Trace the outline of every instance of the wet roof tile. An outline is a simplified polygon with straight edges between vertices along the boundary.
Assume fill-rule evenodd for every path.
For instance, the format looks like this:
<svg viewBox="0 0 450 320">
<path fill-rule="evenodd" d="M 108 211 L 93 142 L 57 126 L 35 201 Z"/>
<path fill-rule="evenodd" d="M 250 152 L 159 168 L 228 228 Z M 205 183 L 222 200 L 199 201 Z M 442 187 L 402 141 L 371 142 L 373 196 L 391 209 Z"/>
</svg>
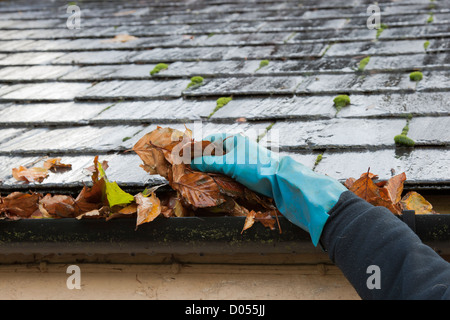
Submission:
<svg viewBox="0 0 450 320">
<path fill-rule="evenodd" d="M 290 155 L 311 168 L 342 180 L 358 176 L 369 167 L 382 178 L 387 178 L 395 172 L 406 171 L 409 183 L 450 187 L 448 175 L 450 110 L 450 4 L 445 0 L 431 3 L 427 0 L 379 1 L 383 23 L 389 26 L 377 37 L 377 31 L 366 29 L 368 1 L 303 1 L 301 6 L 290 1 L 264 0 L 163 1 L 136 0 L 126 1 L 83 1 L 78 4 L 82 12 L 81 29 L 67 29 L 67 1 L 35 2 L 10 0 L 0 2 L 0 189 L 21 189 L 29 187 L 13 180 L 10 169 L 23 164 L 39 164 L 43 157 L 60 155 L 74 166 L 72 171 L 49 177 L 39 186 L 61 188 L 81 185 L 90 179 L 83 171 L 97 154 L 110 162 L 109 177 L 126 186 L 145 186 L 165 182 L 160 176 L 149 177 L 139 166 L 139 156 L 126 151 L 144 134 L 161 125 L 181 129 L 192 128 L 197 139 L 219 131 L 245 132 L 261 143 L 277 147 L 283 155 Z M 408 135 L 417 142 L 414 148 L 398 148 L 393 137 L 401 132 L 409 122 Z M 338 111 L 332 101 L 339 94 L 350 94 L 351 104 Z M 203 85 L 186 89 L 191 76 L 203 76 Z M 164 62 L 170 66 L 155 75 L 149 75 L 155 65 Z M 231 102 L 216 110 L 216 99 L 231 96 Z M 410 80 L 409 73 L 417 70 L 424 74 L 419 83 Z M 112 40 L 120 33 L 136 37 L 123 42 Z M 358 69 L 360 61 L 368 56 L 369 60 L 363 71 Z M 314 163 L 318 154 L 324 155 L 320 163 Z"/>
</svg>

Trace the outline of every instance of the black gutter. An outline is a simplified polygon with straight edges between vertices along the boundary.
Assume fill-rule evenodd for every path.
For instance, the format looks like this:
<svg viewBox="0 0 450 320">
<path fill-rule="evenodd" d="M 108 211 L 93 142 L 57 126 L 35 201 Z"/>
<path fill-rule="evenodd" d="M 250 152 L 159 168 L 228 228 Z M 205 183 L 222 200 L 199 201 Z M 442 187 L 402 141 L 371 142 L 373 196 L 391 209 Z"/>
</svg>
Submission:
<svg viewBox="0 0 450 320">
<path fill-rule="evenodd" d="M 107 221 L 103 220 L 51 219 L 27 219 L 15 221 L 0 220 L 0 255 L 11 254 L 113 254 L 117 253 L 136 254 L 215 254 L 300 254 L 323 253 L 321 249 L 312 245 L 309 234 L 291 223 L 284 218 L 280 217 L 281 234 L 278 229 L 272 231 L 258 223 L 242 233 L 245 217 L 199 217 L 169 218 L 159 217 L 152 222 L 135 227 L 136 219 L 124 218 Z M 450 215 L 413 215 L 409 217 L 405 214 L 398 217 L 406 221 L 422 240 L 443 256 L 450 255 Z"/>
</svg>

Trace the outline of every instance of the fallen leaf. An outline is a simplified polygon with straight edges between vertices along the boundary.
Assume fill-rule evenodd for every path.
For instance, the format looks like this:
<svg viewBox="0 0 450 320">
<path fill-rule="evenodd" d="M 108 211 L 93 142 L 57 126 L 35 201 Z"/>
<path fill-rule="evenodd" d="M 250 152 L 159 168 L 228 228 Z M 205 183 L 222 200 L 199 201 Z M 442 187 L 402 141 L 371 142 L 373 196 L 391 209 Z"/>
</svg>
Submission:
<svg viewBox="0 0 450 320">
<path fill-rule="evenodd" d="M 54 172 L 61 172 L 69 170 L 72 170 L 72 165 L 70 164 L 66 164 L 61 162 L 61 158 L 51 158 L 53 159 L 49 159 L 44 162 L 43 167 L 48 170 Z"/>
<path fill-rule="evenodd" d="M 247 214 L 241 234 L 246 230 L 253 226 L 253 225 L 255 221 L 256 212 L 252 210 Z"/>
<path fill-rule="evenodd" d="M 168 178 L 168 171 L 170 166 L 165 156 L 164 151 L 170 152 L 180 141 L 180 137 L 184 136 L 182 132 L 174 129 L 168 128 L 157 127 L 157 129 L 145 135 L 133 146 L 132 150 L 140 157 L 143 162 L 142 168 L 150 174 L 158 174 L 165 178 Z"/>
<path fill-rule="evenodd" d="M 137 204 L 135 203 L 131 203 L 131 204 L 119 210 L 118 213 L 125 215 L 129 215 L 133 214 L 137 212 Z"/>
<path fill-rule="evenodd" d="M 161 208 L 160 201 L 153 192 L 150 197 L 146 197 L 140 193 L 135 196 L 137 207 L 137 219 L 136 228 L 144 223 L 150 222 L 154 220 L 161 212 Z"/>
<path fill-rule="evenodd" d="M 84 186 L 83 188 L 75 200 L 75 203 L 78 209 L 78 212 L 81 213 L 88 212 L 96 209 L 100 209 L 105 204 L 104 193 L 105 184 L 104 183 L 104 179 L 101 179 L 93 183 L 95 184 L 91 187 Z"/>
<path fill-rule="evenodd" d="M 368 172 L 362 174 L 359 179 L 355 180 L 353 178 L 347 179 L 345 184 L 348 188 L 351 191 L 361 198 L 372 204 L 372 205 L 385 207 L 395 214 L 401 214 L 401 208 L 397 200 L 398 194 L 402 192 L 403 188 L 403 183 L 406 179 L 406 175 L 404 173 L 396 176 L 390 179 L 385 183 L 379 184 L 381 183 L 376 184 L 373 180 L 378 178 L 378 176 L 368 171 Z M 382 187 L 378 186 L 382 184 Z"/>
<path fill-rule="evenodd" d="M 105 189 L 106 195 L 109 205 L 111 208 L 117 205 L 125 205 L 130 203 L 134 201 L 134 197 L 130 194 L 124 191 L 118 186 L 117 182 L 110 182 L 107 178 L 101 164 L 97 163 L 99 173 L 99 177 L 103 178 L 105 182 Z"/>
<path fill-rule="evenodd" d="M 427 201 L 418 193 L 414 191 L 407 193 L 402 199 L 401 197 L 406 179 L 406 175 L 404 172 L 393 177 L 386 181 L 380 181 L 375 184 L 373 180 L 378 178 L 378 176 L 368 172 L 362 174 L 358 180 L 351 178 L 347 179 L 345 186 L 351 191 L 368 202 L 376 206 L 381 206 L 385 207 L 395 214 L 401 214 L 403 210 L 414 210 L 416 214 L 435 214 L 436 212 L 432 209 L 432 205 Z"/>
<path fill-rule="evenodd" d="M 401 211 L 401 206 L 397 203 L 393 202 L 389 193 L 388 189 L 387 189 L 383 187 L 378 189 L 379 195 L 378 197 L 375 197 L 368 200 L 368 202 L 376 206 L 381 206 L 385 207 L 395 214 L 401 214 L 402 210 Z"/>
<path fill-rule="evenodd" d="M 129 35 L 130 34 L 119 34 L 114 37 L 114 38 L 101 41 L 104 43 L 109 43 L 116 42 L 124 43 L 129 41 L 133 41 L 138 39 L 137 37 Z"/>
<path fill-rule="evenodd" d="M 122 11 L 114 13 L 114 16 L 118 17 L 120 16 L 124 16 L 134 14 L 137 10 L 135 9 L 133 10 Z"/>
<path fill-rule="evenodd" d="M 84 169 L 92 174 L 91 176 L 92 180 L 94 183 L 99 180 L 98 174 L 99 176 L 98 165 L 98 156 L 95 156 L 94 160 L 94 164 Z M 104 171 L 106 171 L 109 166 L 108 163 L 109 162 L 105 160 L 101 162 L 101 165 Z"/>
<path fill-rule="evenodd" d="M 49 159 L 44 162 L 43 167 L 48 170 L 56 173 L 57 172 L 62 172 L 67 171 L 72 169 L 72 165 L 71 164 L 67 164 L 61 163 L 61 158 L 51 158 L 53 159 Z"/>
<path fill-rule="evenodd" d="M 344 186 L 347 187 L 349 189 L 350 189 L 356 180 L 355 178 L 349 178 L 345 181 Z"/>
<path fill-rule="evenodd" d="M 31 182 L 35 182 L 42 183 L 44 179 L 48 178 L 48 170 L 44 168 L 38 167 L 27 168 L 23 166 L 18 167 L 20 168 L 13 168 L 12 170 L 12 174 L 14 178 L 18 181 L 24 181 L 27 183 Z"/>
<path fill-rule="evenodd" d="M 275 230 L 275 220 L 270 213 L 271 212 L 257 212 L 255 218 L 258 222 L 262 223 L 265 227 L 272 229 L 270 230 Z"/>
<path fill-rule="evenodd" d="M 422 196 L 418 193 L 414 191 L 410 191 L 412 192 L 408 192 L 401 200 L 400 203 L 402 207 L 403 210 L 414 210 L 416 214 L 435 214 L 437 213 L 433 210 L 433 206 Z"/>
<path fill-rule="evenodd" d="M 38 203 L 41 195 L 37 193 L 29 193 L 13 192 L 7 196 L 0 199 L 0 212 L 5 214 L 8 216 L 16 216 L 22 218 L 29 218 L 35 211 L 39 210 Z"/>
<path fill-rule="evenodd" d="M 272 230 L 276 229 L 275 228 L 275 220 L 270 213 L 266 212 L 256 212 L 252 210 L 247 214 L 243 229 L 242 228 L 241 234 L 246 230 L 253 226 L 255 221 L 257 221 L 261 223 L 266 227 L 270 228 Z"/>
<path fill-rule="evenodd" d="M 200 208 L 217 206 L 224 202 L 225 200 L 221 194 L 218 186 L 212 178 L 206 174 L 199 172 L 191 172 L 193 173 L 183 174 L 172 182 L 172 187 L 180 192 L 183 197 L 187 202 L 195 207 Z"/>
<path fill-rule="evenodd" d="M 369 202 L 373 199 L 379 197 L 379 193 L 378 186 L 374 183 L 372 179 L 373 175 L 370 175 L 368 171 L 367 173 L 362 174 L 360 178 L 358 180 L 354 181 L 349 190 L 351 191 L 361 198 Z"/>
<path fill-rule="evenodd" d="M 224 194 L 235 198 L 244 196 L 246 188 L 241 184 L 237 182 L 230 177 L 225 175 L 219 174 L 215 174 L 209 173 L 208 175 L 213 179 L 218 186 L 220 190 L 221 194 Z"/>
<path fill-rule="evenodd" d="M 394 204 L 399 202 L 401 200 L 401 196 L 403 191 L 403 185 L 405 180 L 406 182 L 406 175 L 404 172 L 400 174 L 393 177 L 389 179 L 385 185 L 382 187 L 387 189 L 391 200 Z"/>
<path fill-rule="evenodd" d="M 39 201 L 39 208 L 41 212 L 44 216 L 50 216 L 56 218 L 69 218 L 74 217 L 78 215 L 77 207 L 74 200 L 71 196 L 65 195 L 54 195 L 48 194 Z"/>
<path fill-rule="evenodd" d="M 83 219 L 97 219 L 107 217 L 110 211 L 110 208 L 106 206 L 103 207 L 99 209 L 95 209 L 84 213 L 77 216 L 76 219 L 80 220 Z"/>
</svg>

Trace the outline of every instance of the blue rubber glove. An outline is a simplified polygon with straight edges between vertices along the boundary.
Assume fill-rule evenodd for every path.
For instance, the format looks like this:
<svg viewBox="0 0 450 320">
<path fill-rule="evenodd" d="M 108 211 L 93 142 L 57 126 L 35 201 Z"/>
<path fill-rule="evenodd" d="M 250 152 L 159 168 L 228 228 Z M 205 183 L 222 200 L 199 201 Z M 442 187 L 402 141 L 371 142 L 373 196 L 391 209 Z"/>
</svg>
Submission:
<svg viewBox="0 0 450 320">
<path fill-rule="evenodd" d="M 273 198 L 279 211 L 290 221 L 304 230 L 309 232 L 314 245 L 317 246 L 324 226 L 328 218 L 328 213 L 338 201 L 341 194 L 347 190 L 341 183 L 327 176 L 315 172 L 287 156 L 280 158 L 278 153 L 274 153 L 241 134 L 230 136 L 224 133 L 208 136 L 206 140 L 212 141 L 217 148 L 214 156 L 205 155 L 192 160 L 191 167 L 195 170 L 226 174 L 250 189 L 263 195 Z M 225 153 L 224 155 L 217 155 L 222 148 Z"/>
</svg>

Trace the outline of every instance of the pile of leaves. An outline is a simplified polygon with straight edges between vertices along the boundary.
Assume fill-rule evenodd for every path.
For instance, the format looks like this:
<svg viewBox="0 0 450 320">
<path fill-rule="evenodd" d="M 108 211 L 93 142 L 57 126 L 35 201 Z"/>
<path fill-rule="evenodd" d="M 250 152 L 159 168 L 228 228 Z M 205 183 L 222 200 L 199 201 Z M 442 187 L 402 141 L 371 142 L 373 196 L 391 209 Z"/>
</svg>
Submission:
<svg viewBox="0 0 450 320">
<path fill-rule="evenodd" d="M 166 179 L 173 190 L 156 195 L 158 186 L 133 195 L 122 190 L 116 182 L 109 181 L 105 172 L 108 166 L 106 160 L 101 163 L 96 156 L 92 167 L 86 168 L 92 172 L 92 187 L 84 186 L 78 196 L 42 194 L 33 192 L 28 193 L 14 192 L 5 197 L 0 197 L 0 217 L 11 219 L 40 218 L 103 218 L 107 220 L 136 215 L 136 228 L 141 224 L 153 221 L 157 216 L 172 217 L 205 216 L 246 216 L 243 231 L 251 227 L 256 221 L 273 230 L 276 229 L 278 211 L 271 199 L 257 194 L 225 175 L 213 173 L 206 173 L 195 171 L 187 164 L 174 161 L 172 152 L 176 147 L 181 154 L 198 148 L 202 151 L 212 143 L 208 141 L 195 142 L 192 138 L 192 132 L 188 129 L 184 132 L 175 129 L 159 127 L 142 137 L 133 148 L 143 161 L 142 168 L 150 174 L 158 174 Z M 17 180 L 27 182 L 42 182 L 48 175 L 48 170 L 56 165 L 61 170 L 70 166 L 60 162 L 59 157 L 43 165 L 49 169 L 37 167 L 30 168 L 22 167 L 13 169 L 13 175 Z"/>
<path fill-rule="evenodd" d="M 0 197 L 0 217 L 14 220 L 32 218 L 103 218 L 109 219 L 137 214 L 137 225 L 153 220 L 159 213 L 161 209 L 158 200 L 153 193 L 140 193 L 134 196 L 127 193 L 120 188 L 116 182 L 110 182 L 106 176 L 105 171 L 108 165 L 106 161 L 99 163 L 97 155 L 94 160 L 94 165 L 87 169 L 92 171 L 92 187 L 84 186 L 80 193 L 75 198 L 70 195 L 58 195 L 44 194 L 33 192 L 26 193 L 18 192 L 14 192 L 5 197 Z M 28 169 L 24 167 L 20 167 L 19 173 L 26 173 L 27 181 L 40 181 L 43 175 L 31 175 L 31 173 L 37 172 L 41 172 L 43 168 L 36 167 Z M 16 175 L 16 179 L 23 179 Z M 63 165 L 64 168 L 69 165 Z"/>
<path fill-rule="evenodd" d="M 182 217 L 194 214 L 211 216 L 218 215 L 245 216 L 246 220 L 242 232 L 252 226 L 256 220 L 273 230 L 275 226 L 279 212 L 275 206 L 272 199 L 257 194 L 231 178 L 222 174 L 194 171 L 188 163 L 193 159 L 196 149 L 202 152 L 211 145 L 211 141 L 194 141 L 191 130 L 187 129 L 183 132 L 170 128 L 157 127 L 157 129 L 143 136 L 133 147 L 133 151 L 137 153 L 143 162 L 141 167 L 150 174 L 158 174 L 166 179 L 173 191 L 168 200 L 164 201 L 163 215 L 167 217 L 173 216 Z M 176 157 L 182 158 L 186 161 L 177 161 Z"/>
<path fill-rule="evenodd" d="M 393 214 L 400 214 L 405 210 L 414 210 L 416 214 L 436 214 L 431 204 L 421 195 L 414 191 L 410 191 L 402 197 L 406 175 L 404 172 L 394 176 L 388 180 L 378 181 L 378 176 L 370 172 L 370 167 L 367 172 L 362 174 L 358 179 L 352 178 L 346 179 L 345 186 L 351 191 L 368 202 L 376 206 L 382 206 L 388 208 Z"/>
<path fill-rule="evenodd" d="M 92 174 L 92 185 L 83 187 L 80 193 L 75 197 L 68 195 L 55 195 L 32 192 L 27 193 L 15 192 L 0 198 L 0 219 L 58 218 L 97 219 L 101 218 L 107 220 L 124 217 L 136 217 L 136 227 L 152 221 L 159 216 L 170 217 L 207 216 L 221 216 L 225 215 L 246 217 L 242 232 L 258 222 L 271 229 L 281 231 L 278 221 L 279 212 L 271 199 L 255 193 L 226 175 L 194 171 L 189 165 L 196 151 L 204 152 L 208 148 L 215 150 L 209 141 L 194 141 L 191 131 L 186 128 L 185 132 L 170 128 L 157 127 L 154 131 L 146 134 L 131 148 L 143 161 L 142 168 L 151 175 L 158 174 L 166 179 L 171 189 L 157 194 L 157 186 L 132 195 L 122 190 L 116 182 L 109 181 L 105 172 L 108 167 L 107 161 L 100 162 L 97 156 L 92 167 L 87 168 Z M 393 214 L 401 214 L 403 210 L 415 210 L 416 214 L 435 214 L 432 205 L 416 192 L 412 191 L 402 197 L 404 183 L 407 175 L 402 173 L 384 181 L 378 181 L 378 176 L 368 171 L 356 179 L 351 177 L 344 183 L 347 188 L 373 205 L 387 207 Z M 62 163 L 60 158 L 48 159 L 42 167 L 22 167 L 12 169 L 12 174 L 18 181 L 29 182 L 42 182 L 50 172 L 58 172 L 71 169 L 71 165 Z M 177 156 L 186 161 L 177 161 Z"/>
</svg>

